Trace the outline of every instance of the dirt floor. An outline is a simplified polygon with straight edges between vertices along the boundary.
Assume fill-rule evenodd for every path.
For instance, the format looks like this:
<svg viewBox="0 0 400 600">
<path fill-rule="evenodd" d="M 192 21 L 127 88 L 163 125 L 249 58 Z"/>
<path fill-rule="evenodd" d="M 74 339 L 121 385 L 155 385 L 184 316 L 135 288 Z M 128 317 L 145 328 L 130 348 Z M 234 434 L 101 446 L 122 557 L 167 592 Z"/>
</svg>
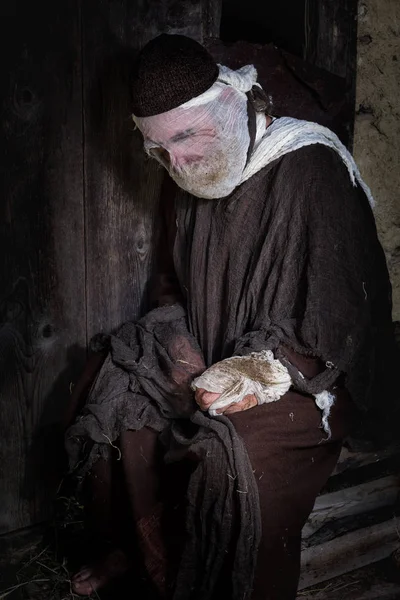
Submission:
<svg viewBox="0 0 400 600">
<path fill-rule="evenodd" d="M 39 526 L 0 536 L 0 600 L 67 600 L 90 599 L 105 600 L 121 600 L 126 599 L 155 600 L 154 592 L 148 591 L 144 579 L 138 576 L 139 568 L 118 581 L 110 588 L 86 597 L 79 596 L 73 593 L 71 587 L 71 575 L 83 566 L 87 557 L 102 553 L 98 541 L 90 538 L 84 529 L 84 509 L 77 499 L 68 493 L 60 492 L 55 500 L 54 521 L 44 526 Z"/>
<path fill-rule="evenodd" d="M 86 542 L 80 517 L 71 521 L 71 513 L 78 515 L 81 509 L 79 506 L 62 507 L 68 509 L 68 518 L 64 521 L 58 520 L 51 527 L 31 529 L 5 536 L 0 539 L 0 568 L 1 576 L 0 599 L 19 600 L 77 600 L 82 597 L 73 594 L 71 588 L 70 575 L 81 561 Z M 385 560 L 299 592 L 297 600 L 400 600 L 400 561 L 393 556 Z M 136 578 L 132 576 L 121 580 L 108 590 L 83 598 L 101 600 L 118 600 L 127 599 L 153 600 L 153 594 L 146 593 Z M 66 504 L 73 501 L 65 499 Z"/>
<path fill-rule="evenodd" d="M 297 600 L 400 600 L 400 569 L 394 557 L 387 559 L 354 571 L 345 575 L 330 580 L 299 592 Z"/>
</svg>

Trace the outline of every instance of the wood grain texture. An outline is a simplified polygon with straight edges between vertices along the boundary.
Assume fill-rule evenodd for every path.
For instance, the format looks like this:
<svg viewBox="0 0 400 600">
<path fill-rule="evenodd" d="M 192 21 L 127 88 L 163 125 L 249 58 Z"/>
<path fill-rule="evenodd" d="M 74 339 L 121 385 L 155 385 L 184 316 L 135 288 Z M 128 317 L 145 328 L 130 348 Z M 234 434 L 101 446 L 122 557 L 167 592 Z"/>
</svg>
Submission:
<svg viewBox="0 0 400 600">
<path fill-rule="evenodd" d="M 353 72 L 355 65 L 356 34 L 357 26 L 356 20 L 357 14 L 357 0 L 343 0 L 339 2 L 332 2 L 332 0 L 306 0 L 306 25 L 307 33 L 304 54 L 305 59 L 322 68 L 347 79 L 349 75 L 349 71 Z"/>
<path fill-rule="evenodd" d="M 400 596 L 400 585 L 396 583 L 382 582 L 373 584 L 369 589 L 358 592 L 359 591 L 354 591 L 354 585 L 350 582 L 341 586 L 332 585 L 333 590 L 316 592 L 312 591 L 308 594 L 305 592 L 301 592 L 297 598 L 297 600 L 399 600 Z M 356 580 L 354 584 L 358 583 Z"/>
<path fill-rule="evenodd" d="M 380 479 L 330 493 L 321 495 L 316 499 L 312 512 L 303 529 L 302 535 L 303 539 L 310 537 L 324 525 L 330 521 L 340 519 L 346 517 L 353 516 L 387 506 L 394 506 L 399 495 L 400 489 L 400 478 L 396 475 L 389 475 Z"/>
<path fill-rule="evenodd" d="M 303 56 L 305 60 L 317 66 L 343 78 L 346 83 L 346 90 L 347 101 L 350 106 L 349 121 L 349 147 L 352 147 L 354 120 L 357 40 L 357 0 L 342 0 L 338 2 L 330 0 L 306 0 L 305 34 L 305 42 Z"/>
<path fill-rule="evenodd" d="M 89 337 L 101 331 L 113 330 L 126 320 L 136 319 L 148 309 L 148 283 L 153 264 L 153 252 L 157 230 L 158 205 L 164 171 L 154 162 L 144 156 L 140 132 L 134 131 L 130 108 L 129 71 L 136 52 L 143 44 L 161 32 L 182 33 L 201 40 L 203 33 L 203 12 L 207 4 L 199 0 L 171 0 L 161 3 L 143 3 L 121 0 L 111 2 L 87 0 L 83 7 L 84 108 L 85 156 L 85 187 L 86 221 L 88 332 Z"/>
<path fill-rule="evenodd" d="M 141 139 L 130 118 L 128 74 L 135 51 L 160 32 L 183 33 L 199 39 L 216 31 L 219 5 L 205 0 L 169 0 L 160 4 L 135 0 L 93 0 L 36 4 L 6 0 L 1 6 L 1 32 L 3 76 L 0 86 L 2 109 L 1 169 L 4 192 L 0 204 L 1 276 L 0 299 L 0 402 L 2 413 L 0 449 L 1 502 L 0 533 L 46 520 L 51 514 L 57 444 L 62 445 L 57 425 L 62 419 L 68 399 L 70 382 L 77 379 L 86 358 L 86 342 L 95 332 L 110 331 L 128 319 L 135 319 L 147 309 L 147 286 L 152 267 L 154 239 L 157 229 L 157 209 L 164 172 L 144 158 Z"/>
<path fill-rule="evenodd" d="M 203 41 L 207 38 L 217 38 L 220 36 L 220 32 L 222 12 L 222 0 L 203 0 L 202 11 L 202 25 Z"/>
<path fill-rule="evenodd" d="M 56 483 L 56 444 L 63 441 L 57 435 L 55 423 L 59 421 L 68 399 L 69 382 L 82 364 L 85 342 L 85 319 L 82 175 L 81 94 L 78 3 L 65 0 L 46 6 L 46 20 L 36 4 L 23 0 L 16 5 L 12 0 L 6 0 L 2 5 L 1 34 L 3 76 L 0 83 L 2 136 L 0 143 L 3 192 L 0 203 L 0 282 L 0 398 L 1 414 L 0 437 L 0 495 L 1 499 L 0 532 L 21 528 L 48 518 L 51 513 L 51 499 Z"/>
<path fill-rule="evenodd" d="M 337 464 L 332 474 L 335 475 L 342 473 L 345 471 L 357 469 L 361 467 L 384 461 L 386 459 L 399 455 L 400 451 L 400 444 L 394 444 L 376 451 L 356 452 L 352 451 L 347 448 L 343 447 Z"/>
<path fill-rule="evenodd" d="M 308 548 L 301 553 L 301 575 L 298 589 L 300 590 L 386 558 L 400 546 L 399 525 L 397 518 L 393 518 L 388 521 L 348 533 L 328 542 Z"/>
</svg>

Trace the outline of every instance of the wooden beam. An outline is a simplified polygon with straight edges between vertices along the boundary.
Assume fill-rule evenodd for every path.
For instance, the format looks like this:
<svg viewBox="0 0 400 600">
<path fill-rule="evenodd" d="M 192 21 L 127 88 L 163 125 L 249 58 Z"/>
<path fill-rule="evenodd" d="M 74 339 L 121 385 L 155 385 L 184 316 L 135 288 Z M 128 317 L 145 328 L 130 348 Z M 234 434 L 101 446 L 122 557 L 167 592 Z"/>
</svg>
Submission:
<svg viewBox="0 0 400 600">
<path fill-rule="evenodd" d="M 203 19 L 202 17 L 203 27 L 202 34 L 203 40 L 207 38 L 219 38 L 220 34 L 220 30 L 222 10 L 222 0 L 203 0 Z"/>
<path fill-rule="evenodd" d="M 311 514 L 304 528 L 302 534 L 303 539 L 307 539 L 317 531 L 324 525 L 330 521 L 339 519 L 345 517 L 358 515 L 387 506 L 395 505 L 397 499 L 400 491 L 400 477 L 395 475 L 390 475 L 377 480 L 319 496 L 316 500 Z"/>
<path fill-rule="evenodd" d="M 330 72 L 347 79 L 355 73 L 357 21 L 357 0 L 343 0 L 336 2 L 329 0 L 306 0 L 306 38 L 304 50 L 304 59 Z"/>
<path fill-rule="evenodd" d="M 395 517 L 385 522 L 351 532 L 325 543 L 305 549 L 301 556 L 301 575 L 298 589 L 300 590 L 386 558 L 400 546 L 399 522 Z"/>
<path fill-rule="evenodd" d="M 352 148 L 352 142 L 354 122 L 357 40 L 357 0 L 342 0 L 338 2 L 331 0 L 306 0 L 305 31 L 305 43 L 303 55 L 305 60 L 328 71 L 344 78 L 346 83 L 348 97 L 352 112 L 352 121 L 349 127 L 349 147 Z"/>
<path fill-rule="evenodd" d="M 341 452 L 338 462 L 332 475 L 336 475 L 348 470 L 352 470 L 379 462 L 394 456 L 399 455 L 400 451 L 400 444 L 394 444 L 381 450 L 373 452 L 353 452 L 344 447 Z"/>
</svg>

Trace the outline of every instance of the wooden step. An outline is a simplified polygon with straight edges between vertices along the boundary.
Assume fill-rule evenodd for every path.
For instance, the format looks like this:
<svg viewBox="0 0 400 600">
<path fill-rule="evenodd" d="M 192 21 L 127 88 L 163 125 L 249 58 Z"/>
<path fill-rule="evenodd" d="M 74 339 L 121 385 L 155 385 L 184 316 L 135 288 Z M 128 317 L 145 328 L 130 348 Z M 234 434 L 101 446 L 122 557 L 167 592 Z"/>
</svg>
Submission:
<svg viewBox="0 0 400 600">
<path fill-rule="evenodd" d="M 400 444 L 393 444 L 381 450 L 372 452 L 353 452 L 347 448 L 343 447 L 337 464 L 331 476 L 333 476 L 348 470 L 353 470 L 363 466 L 369 465 L 375 463 L 380 462 L 397 454 L 400 454 Z"/>
<path fill-rule="evenodd" d="M 317 592 L 303 592 L 298 595 L 296 600 L 400 600 L 400 585 L 395 583 L 380 582 L 375 584 L 374 584 L 368 589 L 358 593 L 351 589 L 351 585 L 344 585 L 338 586 L 332 585 L 330 590 Z"/>
<path fill-rule="evenodd" d="M 301 575 L 298 589 L 300 590 L 349 572 L 372 563 L 379 561 L 387 557 L 400 547 L 400 523 L 398 518 L 391 518 L 390 520 L 368 527 L 356 530 L 319 545 L 304 549 L 301 556 Z"/>
<path fill-rule="evenodd" d="M 376 480 L 322 495 L 317 498 L 312 512 L 303 530 L 303 541 L 308 538 L 331 520 L 361 514 L 387 506 L 390 506 L 395 504 L 400 492 L 400 476 L 396 475 L 390 475 Z"/>
</svg>

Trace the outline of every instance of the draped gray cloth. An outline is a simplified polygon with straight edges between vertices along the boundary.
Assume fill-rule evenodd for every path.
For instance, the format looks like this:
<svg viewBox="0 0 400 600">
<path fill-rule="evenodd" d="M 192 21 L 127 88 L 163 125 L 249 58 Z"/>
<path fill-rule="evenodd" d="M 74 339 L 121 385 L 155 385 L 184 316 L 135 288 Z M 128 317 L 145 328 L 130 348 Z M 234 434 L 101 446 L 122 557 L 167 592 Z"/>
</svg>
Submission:
<svg viewBox="0 0 400 600">
<path fill-rule="evenodd" d="M 212 419 L 197 410 L 189 383 L 202 366 L 201 352 L 196 341 L 187 330 L 185 312 L 181 306 L 176 305 L 154 309 L 137 323 L 125 323 L 116 334 L 109 337 L 109 353 L 90 393 L 83 411 L 66 433 L 66 443 L 72 469 L 77 469 L 82 477 L 99 457 L 107 458 L 112 444 L 116 442 L 121 432 L 149 427 L 161 433 L 166 452 L 165 461 L 176 461 L 189 453 L 199 461 L 191 477 L 187 497 L 188 504 L 186 520 L 187 542 L 184 550 L 173 596 L 174 600 L 207 599 L 212 596 L 228 554 L 234 549 L 234 567 L 232 573 L 233 598 L 240 600 L 249 596 L 261 533 L 258 491 L 247 452 L 229 419 L 222 417 Z"/>
</svg>

